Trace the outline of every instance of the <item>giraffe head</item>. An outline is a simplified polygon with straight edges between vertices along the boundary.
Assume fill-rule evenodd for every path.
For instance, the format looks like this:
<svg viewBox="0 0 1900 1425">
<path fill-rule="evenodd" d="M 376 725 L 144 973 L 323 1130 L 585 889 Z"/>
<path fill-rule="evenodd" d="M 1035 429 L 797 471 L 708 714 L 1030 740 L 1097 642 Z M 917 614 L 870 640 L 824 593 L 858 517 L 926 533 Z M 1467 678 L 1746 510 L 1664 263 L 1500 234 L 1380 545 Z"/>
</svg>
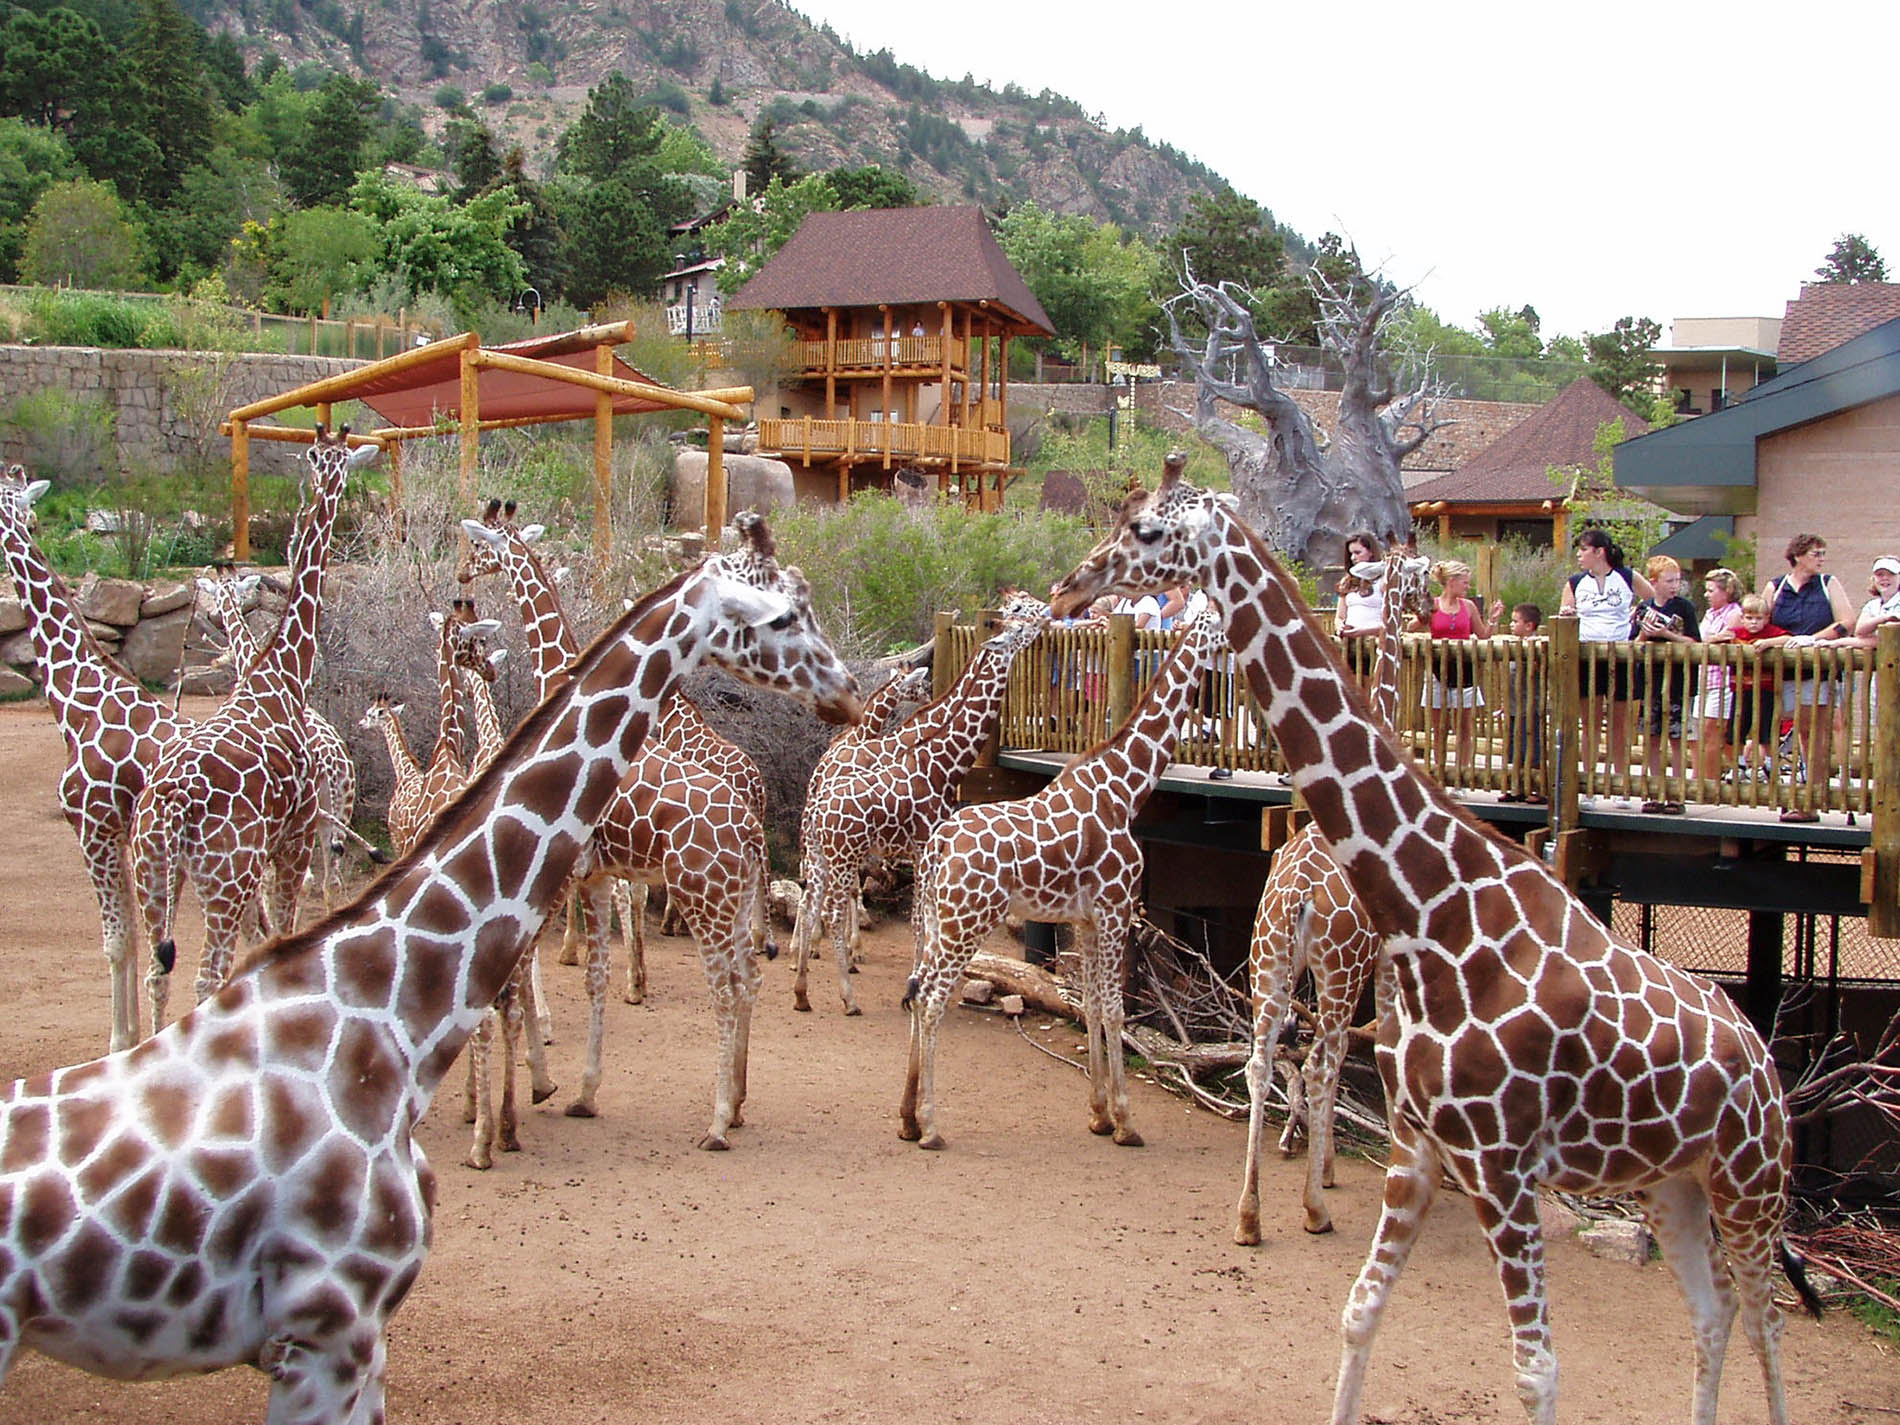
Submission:
<svg viewBox="0 0 1900 1425">
<path fill-rule="evenodd" d="M 34 520 L 31 507 L 50 487 L 50 481 L 28 481 L 24 467 L 18 464 L 10 464 L 0 476 L 0 527 L 11 533 L 22 535 L 30 534 Z"/>
<path fill-rule="evenodd" d="M 393 702 L 387 694 L 379 694 L 372 698 L 358 725 L 363 730 L 380 733 L 393 723 L 400 731 L 400 717 L 405 708 L 405 703 Z"/>
<path fill-rule="evenodd" d="M 463 521 L 463 527 L 468 536 L 467 544 L 456 572 L 458 582 L 466 584 L 477 578 L 507 571 L 504 556 L 510 542 L 509 535 L 517 535 L 523 546 L 533 543 L 544 531 L 540 525 L 532 525 L 523 530 L 516 530 L 516 502 L 490 498 L 479 521 Z"/>
<path fill-rule="evenodd" d="M 499 664 L 487 654 L 487 640 L 500 630 L 499 620 L 469 620 L 451 619 L 438 611 L 431 611 L 428 616 L 432 626 L 447 643 L 450 663 L 454 668 L 473 673 L 489 684 L 494 681 Z"/>
<path fill-rule="evenodd" d="M 1233 506 L 1232 496 L 1206 491 L 1181 479 L 1187 457 L 1183 450 L 1169 453 L 1158 490 L 1135 489 L 1124 500 L 1114 529 L 1051 593 L 1056 617 L 1074 617 L 1107 592 L 1134 595 L 1165 589 L 1182 583 L 1207 585 L 1215 551 L 1225 540 Z M 1208 587 L 1211 602 L 1222 603 L 1221 590 Z"/>
</svg>

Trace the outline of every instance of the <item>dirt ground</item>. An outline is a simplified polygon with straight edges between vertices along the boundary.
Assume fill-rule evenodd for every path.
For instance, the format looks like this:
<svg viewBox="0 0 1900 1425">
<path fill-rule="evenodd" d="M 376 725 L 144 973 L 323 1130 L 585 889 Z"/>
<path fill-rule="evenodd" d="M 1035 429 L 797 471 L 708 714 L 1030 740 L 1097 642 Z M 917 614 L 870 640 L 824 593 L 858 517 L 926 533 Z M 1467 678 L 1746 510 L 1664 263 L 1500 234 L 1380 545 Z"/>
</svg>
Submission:
<svg viewBox="0 0 1900 1425">
<path fill-rule="evenodd" d="M 828 968 L 814 981 L 815 1014 L 792 1012 L 787 960 L 768 965 L 754 1030 L 747 1122 L 728 1154 L 694 1149 L 709 1113 L 712 1060 L 703 982 L 690 941 L 650 937 L 651 1000 L 639 1008 L 612 1001 L 600 1119 L 564 1118 L 565 1093 L 524 1115 L 523 1149 L 484 1174 L 466 1170 L 458 1093 L 444 1091 L 421 1136 L 442 1184 L 433 1256 L 390 1332 L 389 1417 L 406 1425 L 738 1420 L 1064 1422 L 1111 1418 L 1204 1424 L 1326 1419 L 1338 1355 L 1337 1318 L 1377 1214 L 1378 1166 L 1342 1158 L 1331 1236 L 1309 1238 L 1299 1228 L 1299 1163 L 1268 1164 L 1263 1247 L 1231 1244 L 1243 1129 L 1137 1082 L 1134 1114 L 1149 1146 L 1124 1150 L 1085 1131 L 1085 1080 L 1024 1040 L 1076 1056 L 1080 1032 L 1032 1015 L 1019 1030 L 990 1013 L 954 1011 L 940 1047 L 939 1104 L 948 1150 L 923 1154 L 895 1134 L 906 1027 L 898 1003 L 911 955 L 905 926 L 873 931 L 858 993 L 864 1017 L 842 1018 Z M 92 1057 L 104 1048 L 109 1008 L 94 905 L 73 837 L 54 807 L 62 750 L 42 705 L 0 707 L 1 961 L 9 970 L 0 1021 L 0 1080 Z M 1397 1292 L 1375 1350 L 1366 1399 L 1369 1420 L 1418 1424 L 1519 1419 L 1501 1300 L 1467 1203 L 1445 1193 Z M 1679 1422 L 1688 1408 L 1691 1351 L 1686 1315 L 1664 1267 L 1611 1264 L 1564 1240 L 1549 1253 L 1566 1422 Z M 25 1354 L 0 1390 L 0 1421 L 164 1425 L 263 1418 L 265 1379 L 251 1370 L 162 1384 L 116 1384 Z M 1837 1311 L 1822 1323 L 1792 1318 L 1784 1351 L 1794 1420 L 1838 1425 L 1900 1416 L 1900 1368 L 1855 1320 Z M 557 1078 L 576 1083 L 584 1018 L 578 971 L 550 966 Z M 1767 1419 L 1757 1371 L 1738 1330 L 1729 1357 L 1720 1419 L 1742 1425 Z M 195 972 L 196 931 L 179 936 L 182 984 Z"/>
</svg>

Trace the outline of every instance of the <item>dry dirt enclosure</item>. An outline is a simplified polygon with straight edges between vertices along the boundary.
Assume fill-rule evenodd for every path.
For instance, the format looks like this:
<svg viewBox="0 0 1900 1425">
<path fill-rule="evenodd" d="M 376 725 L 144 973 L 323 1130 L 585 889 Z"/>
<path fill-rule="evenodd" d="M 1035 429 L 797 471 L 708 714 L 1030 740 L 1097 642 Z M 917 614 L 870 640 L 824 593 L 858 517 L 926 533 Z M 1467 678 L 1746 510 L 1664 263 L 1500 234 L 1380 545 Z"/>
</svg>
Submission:
<svg viewBox="0 0 1900 1425">
<path fill-rule="evenodd" d="M 754 1030 L 748 1122 L 725 1155 L 694 1150 L 709 1111 L 712 1062 L 703 984 L 690 941 L 651 938 L 652 997 L 642 1008 L 611 1001 L 600 1119 L 563 1118 L 564 1094 L 524 1115 L 524 1150 L 481 1175 L 460 1166 L 467 1143 L 452 1075 L 422 1135 L 441 1182 L 434 1253 L 390 1334 L 389 1418 L 404 1425 L 742 1420 L 1251 1422 L 1326 1419 L 1337 1356 L 1337 1317 L 1377 1214 L 1376 1165 L 1342 1159 L 1331 1236 L 1310 1239 L 1298 1229 L 1298 1164 L 1269 1162 L 1262 1248 L 1230 1243 L 1243 1130 L 1137 1082 L 1134 1111 L 1148 1147 L 1122 1150 L 1085 1132 L 1085 1083 L 996 1016 L 955 1011 L 941 1043 L 938 1096 L 948 1151 L 923 1154 L 895 1135 L 906 1026 L 897 1004 L 911 956 L 906 927 L 882 926 L 870 936 L 857 1020 L 840 1016 L 828 966 L 816 973 L 813 1015 L 792 1013 L 787 961 L 769 964 Z M 0 1079 L 92 1057 L 105 1046 L 107 994 L 93 902 L 71 833 L 54 807 L 62 750 L 43 705 L 0 707 L 1 962 L 8 970 L 0 1023 Z M 1401 1283 L 1373 1356 L 1368 1418 L 1391 1423 L 1518 1420 L 1501 1300 L 1467 1204 L 1445 1194 Z M 1665 1269 L 1606 1263 L 1566 1240 L 1549 1253 L 1565 1422 L 1680 1422 L 1688 1411 L 1690 1349 L 1686 1314 Z M 251 1370 L 146 1386 L 107 1382 L 26 1354 L 0 1389 L 0 1422 L 218 1422 L 263 1419 L 264 1379 Z M 1794 1421 L 1809 1425 L 1900 1419 L 1900 1367 L 1854 1320 L 1838 1311 L 1821 1324 L 1791 1318 L 1784 1352 Z M 578 971 L 550 965 L 557 1078 L 576 1082 L 584 1011 Z M 1731 1348 L 1720 1419 L 1740 1425 L 1766 1421 L 1758 1374 L 1739 1331 Z M 1023 1032 L 1073 1057 L 1080 1032 L 1031 1016 Z M 196 927 L 180 935 L 181 973 L 195 974 Z"/>
</svg>

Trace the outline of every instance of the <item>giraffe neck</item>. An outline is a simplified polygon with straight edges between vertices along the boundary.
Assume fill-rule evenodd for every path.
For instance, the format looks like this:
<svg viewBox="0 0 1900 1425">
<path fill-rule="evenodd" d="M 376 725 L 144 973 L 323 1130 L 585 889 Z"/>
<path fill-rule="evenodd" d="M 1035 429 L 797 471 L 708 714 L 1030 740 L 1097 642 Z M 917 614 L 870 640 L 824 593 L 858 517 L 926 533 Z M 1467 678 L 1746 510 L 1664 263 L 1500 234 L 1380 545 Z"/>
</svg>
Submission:
<svg viewBox="0 0 1900 1425">
<path fill-rule="evenodd" d="M 458 678 L 454 658 L 454 623 L 446 620 L 438 638 L 438 660 L 439 714 L 438 737 L 431 763 L 440 763 L 446 756 L 465 768 L 467 760 L 458 689 Z"/>
<path fill-rule="evenodd" d="M 258 651 L 257 640 L 245 619 L 238 592 L 230 580 L 223 580 L 218 584 L 219 616 L 224 626 L 236 673 L 241 678 L 254 666 Z"/>
<path fill-rule="evenodd" d="M 1296 587 L 1258 537 L 1227 510 L 1216 509 L 1207 539 L 1216 541 L 1206 585 L 1226 613 L 1229 642 L 1321 834 L 1328 842 L 1373 921 L 1386 936 L 1436 938 L 1458 945 L 1470 939 L 1467 903 L 1441 894 L 1456 883 L 1500 873 L 1515 858 L 1469 821 L 1400 753 L 1302 603 Z M 1440 909 L 1461 924 L 1434 926 Z"/>
<path fill-rule="evenodd" d="M 298 525 L 291 552 L 291 589 L 277 629 L 261 649 L 235 695 L 256 701 L 284 705 L 279 712 L 301 711 L 314 666 L 322 602 L 322 584 L 335 519 L 347 475 L 347 452 L 338 450 L 329 461 L 316 462 L 312 482 L 312 505 Z"/>
<path fill-rule="evenodd" d="M 399 717 L 392 711 L 383 721 L 383 731 L 398 789 L 406 789 L 420 778 L 420 768 L 408 746 Z"/>
<path fill-rule="evenodd" d="M 521 613 L 527 644 L 534 660 L 538 694 L 545 698 L 577 655 L 578 647 L 564 615 L 558 594 L 535 555 L 511 531 L 503 547 L 504 562 Z"/>
<path fill-rule="evenodd" d="M 842 731 L 834 738 L 835 742 L 854 742 L 886 735 L 894 729 L 890 726 L 902 704 L 904 677 L 900 674 L 889 679 L 864 700 L 862 718 L 859 723 Z"/>
<path fill-rule="evenodd" d="M 531 713 L 499 757 L 442 812 L 423 840 L 360 901 L 295 937 L 274 942 L 213 1001 L 236 1010 L 250 997 L 278 998 L 308 993 L 310 984 L 340 985 L 347 1001 L 377 1004 L 393 1023 L 384 1033 L 407 1063 L 423 1112 L 431 1095 L 527 950 L 644 741 L 661 702 L 702 656 L 716 612 L 710 583 L 691 573 L 647 597 L 583 654 L 569 681 Z"/>
<path fill-rule="evenodd" d="M 178 725 L 172 713 L 111 659 L 91 633 L 72 602 L 69 590 L 61 576 L 46 563 L 33 539 L 14 522 L 11 512 L 0 527 L 7 568 L 30 617 L 33 642 L 39 659 L 45 694 L 68 739 L 85 736 L 110 700 L 140 707 L 158 720 L 160 732 Z"/>
<path fill-rule="evenodd" d="M 945 695 L 925 707 L 896 735 L 907 746 L 942 750 L 954 763 L 975 757 L 1000 711 L 1012 657 L 985 645 L 979 647 L 968 667 Z"/>
<path fill-rule="evenodd" d="M 487 766 L 499 751 L 505 740 L 489 683 L 477 673 L 465 673 L 466 689 L 476 728 L 476 768 Z"/>
<path fill-rule="evenodd" d="M 1374 678 L 1367 694 L 1374 713 L 1387 727 L 1396 728 L 1398 684 L 1402 655 L 1402 631 L 1400 622 L 1403 612 L 1402 571 L 1400 557 L 1387 557 L 1383 590 L 1382 631 L 1379 639 Z"/>
<path fill-rule="evenodd" d="M 1154 790 L 1164 769 L 1170 764 L 1182 714 L 1192 704 L 1198 692 L 1207 661 L 1211 635 L 1191 626 L 1180 638 L 1140 700 L 1123 724 L 1096 748 L 1076 759 L 1058 779 L 1075 791 L 1090 795 L 1112 790 L 1109 809 L 1131 821 Z"/>
</svg>

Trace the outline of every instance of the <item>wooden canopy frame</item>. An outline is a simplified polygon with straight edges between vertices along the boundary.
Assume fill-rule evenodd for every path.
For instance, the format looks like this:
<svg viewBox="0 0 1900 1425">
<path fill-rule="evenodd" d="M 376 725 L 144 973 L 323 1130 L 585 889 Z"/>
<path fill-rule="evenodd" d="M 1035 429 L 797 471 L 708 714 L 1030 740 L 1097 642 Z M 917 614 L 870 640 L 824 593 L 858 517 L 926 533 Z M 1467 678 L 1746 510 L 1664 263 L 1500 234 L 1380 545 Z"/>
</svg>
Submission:
<svg viewBox="0 0 1900 1425">
<path fill-rule="evenodd" d="M 724 424 L 744 421 L 755 393 L 750 386 L 686 393 L 649 380 L 615 357 L 615 347 L 632 340 L 635 325 L 627 320 L 485 349 L 477 333 L 465 332 L 232 410 L 220 430 L 232 440 L 231 488 L 235 559 L 249 559 L 250 443 L 253 439 L 311 443 L 314 431 L 252 423 L 295 407 L 313 407 L 318 421 L 328 424 L 333 404 L 360 399 L 380 411 L 379 400 L 401 410 L 425 398 L 436 419 L 429 424 L 393 424 L 349 437 L 353 445 L 378 445 L 389 458 L 392 502 L 399 513 L 402 506 L 402 446 L 405 441 L 460 432 L 460 495 L 473 508 L 481 431 L 591 418 L 594 422 L 594 550 L 604 558 L 611 544 L 610 503 L 613 415 L 674 409 L 699 412 L 708 416 L 708 466 L 702 522 L 710 538 L 725 524 Z M 490 409 L 503 408 L 507 414 L 483 418 L 483 374 L 490 373 Z M 591 355 L 591 371 L 577 363 Z"/>
</svg>

